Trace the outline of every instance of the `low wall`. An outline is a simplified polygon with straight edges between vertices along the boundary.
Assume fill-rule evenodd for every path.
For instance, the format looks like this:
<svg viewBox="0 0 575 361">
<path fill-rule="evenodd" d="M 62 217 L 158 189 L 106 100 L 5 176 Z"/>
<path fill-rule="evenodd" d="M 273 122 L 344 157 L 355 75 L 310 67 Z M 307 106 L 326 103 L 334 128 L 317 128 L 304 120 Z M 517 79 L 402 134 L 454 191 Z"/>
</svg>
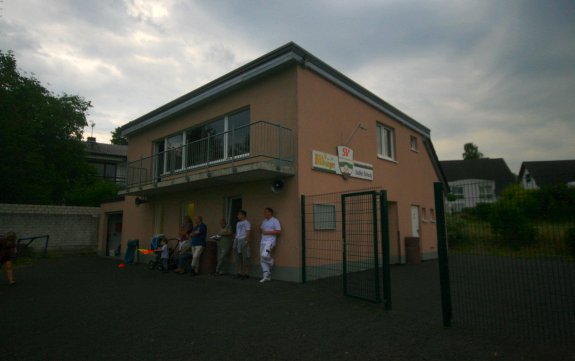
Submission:
<svg viewBox="0 0 575 361">
<path fill-rule="evenodd" d="M 95 252 L 97 248 L 100 207 L 92 207 L 51 206 L 41 205 L 0 204 L 0 233 L 4 234 L 9 231 L 13 231 L 21 238 L 45 235 L 50 235 L 48 251 L 71 252 Z M 38 250 L 44 246 L 43 240 L 35 240 L 30 246 Z"/>
</svg>

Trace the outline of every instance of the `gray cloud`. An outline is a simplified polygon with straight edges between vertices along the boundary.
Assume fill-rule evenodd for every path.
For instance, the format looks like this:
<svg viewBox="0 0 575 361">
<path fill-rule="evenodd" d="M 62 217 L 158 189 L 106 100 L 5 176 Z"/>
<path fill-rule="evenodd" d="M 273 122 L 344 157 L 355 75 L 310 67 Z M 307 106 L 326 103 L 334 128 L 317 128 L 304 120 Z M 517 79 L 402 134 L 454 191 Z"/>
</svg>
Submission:
<svg viewBox="0 0 575 361">
<path fill-rule="evenodd" d="M 475 142 L 486 156 L 505 158 L 516 173 L 522 160 L 565 159 L 575 157 L 575 147 L 568 137 L 575 132 L 575 108 L 570 98 L 575 92 L 575 44 L 572 40 L 575 24 L 571 18 L 575 10 L 575 3 L 570 0 L 543 2 L 536 0 L 514 1 L 471 1 L 439 0 L 426 2 L 397 0 L 354 2 L 329 0 L 313 1 L 239 1 L 132 0 L 76 1 L 5 0 L 0 27 L 0 48 L 14 50 L 21 68 L 36 75 L 54 91 L 79 94 L 95 103 L 90 117 L 95 120 L 99 139 L 107 139 L 111 130 L 289 41 L 295 42 L 430 128 L 437 151 L 441 159 L 460 159 L 464 142 Z"/>
</svg>

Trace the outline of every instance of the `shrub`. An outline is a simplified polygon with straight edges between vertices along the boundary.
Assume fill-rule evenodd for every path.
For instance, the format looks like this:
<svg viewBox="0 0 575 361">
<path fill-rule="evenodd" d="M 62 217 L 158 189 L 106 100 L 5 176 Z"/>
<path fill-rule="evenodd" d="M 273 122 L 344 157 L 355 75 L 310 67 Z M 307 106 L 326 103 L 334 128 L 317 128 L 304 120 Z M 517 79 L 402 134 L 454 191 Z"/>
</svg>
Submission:
<svg viewBox="0 0 575 361">
<path fill-rule="evenodd" d="M 567 244 L 567 246 L 569 253 L 572 257 L 575 257 L 575 227 L 572 227 L 568 228 L 565 235 L 565 239 Z"/>
<path fill-rule="evenodd" d="M 535 241 L 536 229 L 532 224 L 527 216 L 525 209 L 508 202 L 502 202 L 493 207 L 489 219 L 493 232 L 499 236 L 499 240 L 502 245 L 514 248 L 518 248 L 522 246 L 531 244 Z"/>
</svg>

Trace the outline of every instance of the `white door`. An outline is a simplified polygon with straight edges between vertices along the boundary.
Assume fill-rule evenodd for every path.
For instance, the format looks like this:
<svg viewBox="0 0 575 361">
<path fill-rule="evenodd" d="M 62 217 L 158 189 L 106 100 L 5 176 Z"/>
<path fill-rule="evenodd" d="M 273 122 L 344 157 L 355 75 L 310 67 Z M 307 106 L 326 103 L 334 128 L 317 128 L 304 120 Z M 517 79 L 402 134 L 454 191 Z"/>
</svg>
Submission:
<svg viewBox="0 0 575 361">
<path fill-rule="evenodd" d="M 412 237 L 418 237 L 420 236 L 419 231 L 419 207 L 417 206 L 411 206 L 411 211 L 412 231 Z"/>
</svg>

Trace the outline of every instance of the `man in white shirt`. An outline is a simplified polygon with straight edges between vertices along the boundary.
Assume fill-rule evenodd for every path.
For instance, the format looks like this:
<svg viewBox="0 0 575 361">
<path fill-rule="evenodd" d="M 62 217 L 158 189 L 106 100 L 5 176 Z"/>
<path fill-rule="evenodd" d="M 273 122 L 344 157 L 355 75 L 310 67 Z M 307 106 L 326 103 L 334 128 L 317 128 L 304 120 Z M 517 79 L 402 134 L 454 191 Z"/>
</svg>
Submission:
<svg viewBox="0 0 575 361">
<path fill-rule="evenodd" d="M 238 213 L 238 222 L 236 225 L 236 235 L 233 244 L 233 252 L 238 272 L 235 278 L 245 280 L 249 278 L 249 271 L 250 251 L 249 242 L 251 230 L 250 222 L 246 219 L 247 215 L 246 211 L 240 210 Z"/>
<path fill-rule="evenodd" d="M 260 230 L 262 235 L 260 247 L 260 260 L 263 276 L 259 283 L 271 281 L 271 269 L 274 264 L 274 260 L 271 255 L 271 253 L 276 244 L 277 237 L 281 232 L 281 226 L 279 221 L 273 216 L 274 213 L 272 208 L 266 208 L 264 211 L 264 217 L 265 217 L 260 226 Z"/>
</svg>

